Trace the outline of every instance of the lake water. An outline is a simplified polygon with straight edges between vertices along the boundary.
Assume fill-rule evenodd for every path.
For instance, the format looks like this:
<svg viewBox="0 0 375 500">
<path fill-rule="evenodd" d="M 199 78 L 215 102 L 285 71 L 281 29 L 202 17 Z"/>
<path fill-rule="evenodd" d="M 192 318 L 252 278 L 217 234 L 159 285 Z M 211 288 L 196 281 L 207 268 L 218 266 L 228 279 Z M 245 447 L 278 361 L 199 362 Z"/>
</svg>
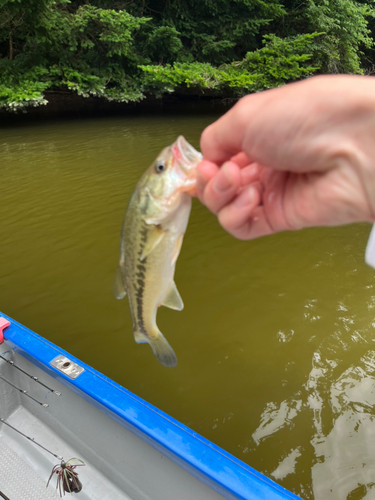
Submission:
<svg viewBox="0 0 375 500">
<path fill-rule="evenodd" d="M 218 116 L 214 113 L 156 114 L 149 116 L 3 123 L 0 129 L 0 310 L 68 351 L 305 499 L 326 500 L 350 500 L 375 498 L 375 287 L 375 272 L 364 264 L 363 257 L 370 226 L 365 224 L 281 234 L 248 242 L 237 241 L 225 233 L 211 214 L 195 200 L 188 229 L 177 265 L 176 282 L 186 307 L 181 313 L 161 307 L 157 323 L 177 354 L 178 366 L 170 370 L 157 363 L 148 345 L 134 344 L 128 302 L 114 300 L 113 285 L 119 253 L 120 232 L 125 210 L 136 181 L 160 151 L 181 133 L 197 148 L 201 130 Z"/>
</svg>

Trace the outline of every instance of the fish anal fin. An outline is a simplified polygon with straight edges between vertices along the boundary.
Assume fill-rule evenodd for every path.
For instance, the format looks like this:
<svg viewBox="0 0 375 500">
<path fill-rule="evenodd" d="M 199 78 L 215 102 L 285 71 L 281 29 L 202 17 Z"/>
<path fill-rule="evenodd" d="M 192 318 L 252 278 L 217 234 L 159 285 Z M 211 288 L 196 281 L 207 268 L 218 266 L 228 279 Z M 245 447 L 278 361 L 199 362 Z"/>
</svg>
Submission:
<svg viewBox="0 0 375 500">
<path fill-rule="evenodd" d="M 154 354 L 160 363 L 167 367 L 174 367 L 177 363 L 177 359 L 175 354 L 172 348 L 168 342 L 163 335 L 159 332 L 154 336 L 151 337 L 144 333 L 138 331 L 134 331 L 134 338 L 137 343 L 148 343 L 151 347 Z"/>
<path fill-rule="evenodd" d="M 147 236 L 147 241 L 145 246 L 142 252 L 140 259 L 142 261 L 157 247 L 162 240 L 166 233 L 167 232 L 163 230 L 157 225 L 153 225 L 152 229 L 149 230 Z"/>
<path fill-rule="evenodd" d="M 114 289 L 115 298 L 120 300 L 126 296 L 126 292 L 124 287 L 122 275 L 120 265 L 117 269 L 116 273 Z"/>
<path fill-rule="evenodd" d="M 171 309 L 175 310 L 180 311 L 184 308 L 184 304 L 174 281 L 172 281 L 171 285 L 168 291 L 166 296 L 161 304 L 162 305 Z"/>
<path fill-rule="evenodd" d="M 182 245 L 184 234 L 185 233 L 181 233 L 177 239 L 175 245 L 172 257 L 172 264 L 173 266 L 176 262 L 180 252 Z"/>
</svg>

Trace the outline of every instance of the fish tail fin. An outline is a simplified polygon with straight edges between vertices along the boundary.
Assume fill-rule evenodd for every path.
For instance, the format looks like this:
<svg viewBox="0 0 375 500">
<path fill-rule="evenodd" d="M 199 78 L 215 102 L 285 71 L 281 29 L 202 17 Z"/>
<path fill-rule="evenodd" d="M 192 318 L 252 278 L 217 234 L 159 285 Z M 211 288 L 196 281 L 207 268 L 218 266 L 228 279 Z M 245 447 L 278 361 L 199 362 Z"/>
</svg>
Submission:
<svg viewBox="0 0 375 500">
<path fill-rule="evenodd" d="M 177 358 L 172 348 L 160 331 L 155 337 L 150 337 L 144 333 L 138 331 L 134 331 L 134 338 L 137 343 L 148 343 L 151 347 L 154 354 L 157 358 L 160 363 L 167 367 L 172 367 L 176 366 L 177 362 Z"/>
</svg>

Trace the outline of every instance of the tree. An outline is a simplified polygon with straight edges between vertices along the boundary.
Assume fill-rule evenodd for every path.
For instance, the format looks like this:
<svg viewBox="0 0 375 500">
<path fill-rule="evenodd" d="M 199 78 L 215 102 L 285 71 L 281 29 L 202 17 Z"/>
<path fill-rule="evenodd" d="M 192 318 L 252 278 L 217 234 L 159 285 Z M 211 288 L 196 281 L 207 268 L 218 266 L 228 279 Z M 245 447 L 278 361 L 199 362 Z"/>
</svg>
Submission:
<svg viewBox="0 0 375 500">
<path fill-rule="evenodd" d="M 172 92 L 211 96 L 234 97 L 276 86 L 320 72 L 362 73 L 363 50 L 368 64 L 373 64 L 373 41 L 368 23 L 375 15 L 369 0 L 265 0 L 70 0 L 0 0 L 0 107 L 10 110 L 16 110 L 47 103 L 44 95 L 47 90 L 69 90 L 85 97 L 94 96 L 116 101 L 138 101 L 148 95 L 162 96 Z"/>
</svg>

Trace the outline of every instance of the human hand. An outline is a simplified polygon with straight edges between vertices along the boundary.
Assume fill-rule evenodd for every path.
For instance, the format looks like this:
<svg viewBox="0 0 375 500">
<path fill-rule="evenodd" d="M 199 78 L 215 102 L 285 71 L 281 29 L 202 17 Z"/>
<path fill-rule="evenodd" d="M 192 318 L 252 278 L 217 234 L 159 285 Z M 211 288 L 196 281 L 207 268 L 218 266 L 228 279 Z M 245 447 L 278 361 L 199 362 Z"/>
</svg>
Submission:
<svg viewBox="0 0 375 500">
<path fill-rule="evenodd" d="M 198 168 L 198 198 L 217 216 L 222 226 L 230 233 L 240 239 L 250 239 L 284 230 L 292 230 L 310 226 L 337 225 L 361 221 L 375 221 L 375 80 L 369 77 L 343 76 L 327 76 L 314 78 L 243 98 L 227 113 L 203 132 L 201 140 L 203 159 Z"/>
</svg>

